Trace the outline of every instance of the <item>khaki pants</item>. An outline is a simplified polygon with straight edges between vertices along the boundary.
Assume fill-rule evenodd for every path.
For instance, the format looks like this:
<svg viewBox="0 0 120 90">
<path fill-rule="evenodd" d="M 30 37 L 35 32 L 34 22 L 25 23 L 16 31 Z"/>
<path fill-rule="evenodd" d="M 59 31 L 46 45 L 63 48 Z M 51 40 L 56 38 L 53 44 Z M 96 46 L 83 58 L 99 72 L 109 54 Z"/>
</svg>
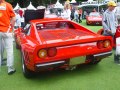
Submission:
<svg viewBox="0 0 120 90">
<path fill-rule="evenodd" d="M 7 65 L 8 67 L 12 67 L 14 63 L 14 59 L 13 50 L 13 38 L 12 33 L 4 33 L 0 32 L 0 66 L 1 66 L 1 60 L 3 56 L 1 56 L 2 55 L 3 55 L 2 49 L 3 49 L 2 43 L 2 39 L 4 42 L 4 48 L 6 49 L 7 55 Z"/>
</svg>

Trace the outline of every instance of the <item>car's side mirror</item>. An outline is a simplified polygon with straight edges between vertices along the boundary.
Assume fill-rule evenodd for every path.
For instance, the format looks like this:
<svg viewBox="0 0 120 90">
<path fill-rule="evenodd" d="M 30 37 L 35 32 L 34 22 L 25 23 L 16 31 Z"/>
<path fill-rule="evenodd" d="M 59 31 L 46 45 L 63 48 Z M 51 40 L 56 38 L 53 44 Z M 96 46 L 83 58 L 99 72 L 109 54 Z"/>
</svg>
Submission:
<svg viewBox="0 0 120 90">
<path fill-rule="evenodd" d="M 30 24 L 25 24 L 27 25 L 23 28 L 22 28 L 21 32 L 25 33 L 26 34 L 27 34 L 30 28 Z"/>
</svg>

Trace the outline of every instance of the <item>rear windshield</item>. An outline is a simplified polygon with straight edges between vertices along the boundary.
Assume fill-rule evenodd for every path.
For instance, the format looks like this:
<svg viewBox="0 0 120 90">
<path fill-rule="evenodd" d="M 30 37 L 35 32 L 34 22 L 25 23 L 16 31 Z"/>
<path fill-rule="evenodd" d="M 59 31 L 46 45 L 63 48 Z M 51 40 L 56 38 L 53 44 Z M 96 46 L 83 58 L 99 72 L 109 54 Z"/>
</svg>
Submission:
<svg viewBox="0 0 120 90">
<path fill-rule="evenodd" d="M 40 23 L 36 24 L 36 29 L 39 30 L 52 30 L 63 29 L 67 29 L 65 28 L 70 29 L 74 29 L 74 27 L 70 22 L 66 22 L 60 21 L 62 22 L 52 22 Z"/>
<path fill-rule="evenodd" d="M 96 12 L 93 12 L 89 14 L 89 16 L 93 16 L 96 17 L 100 16 L 100 14 Z"/>
</svg>

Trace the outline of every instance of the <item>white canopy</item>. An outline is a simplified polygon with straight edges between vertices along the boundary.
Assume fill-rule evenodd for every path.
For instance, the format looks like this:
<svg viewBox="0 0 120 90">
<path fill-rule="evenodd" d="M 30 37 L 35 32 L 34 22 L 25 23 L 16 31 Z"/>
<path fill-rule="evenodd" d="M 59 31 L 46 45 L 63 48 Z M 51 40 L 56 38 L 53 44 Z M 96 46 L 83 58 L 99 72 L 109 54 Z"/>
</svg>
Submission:
<svg viewBox="0 0 120 90">
<path fill-rule="evenodd" d="M 69 3 L 76 3 L 76 0 L 73 0 Z"/>
<path fill-rule="evenodd" d="M 38 6 L 37 9 L 45 9 L 47 7 L 43 6 Z"/>
<path fill-rule="evenodd" d="M 106 2 L 111 1 L 109 0 L 103 0 Z"/>
<path fill-rule="evenodd" d="M 25 8 L 21 8 L 21 10 L 25 11 L 27 9 Z"/>
<path fill-rule="evenodd" d="M 59 0 L 57 0 L 57 1 L 54 8 L 63 8 L 63 6 L 64 5 L 60 4 Z"/>
<path fill-rule="evenodd" d="M 21 8 L 18 3 L 17 4 L 14 9 L 15 10 L 20 9 Z"/>
<path fill-rule="evenodd" d="M 88 2 L 93 2 L 93 0 L 88 0 Z"/>
<path fill-rule="evenodd" d="M 26 9 L 35 10 L 37 9 L 32 5 L 31 1 L 29 5 Z"/>
</svg>

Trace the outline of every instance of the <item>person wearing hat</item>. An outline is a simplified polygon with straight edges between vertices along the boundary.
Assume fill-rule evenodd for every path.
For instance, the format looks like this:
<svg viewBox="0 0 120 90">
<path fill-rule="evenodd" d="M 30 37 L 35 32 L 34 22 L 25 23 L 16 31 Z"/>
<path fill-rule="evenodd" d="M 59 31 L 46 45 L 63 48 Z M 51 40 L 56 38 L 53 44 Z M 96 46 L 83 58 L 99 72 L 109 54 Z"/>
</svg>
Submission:
<svg viewBox="0 0 120 90">
<path fill-rule="evenodd" d="M 104 32 L 103 30 L 103 35 L 108 36 L 112 36 L 114 40 L 114 36 L 116 32 L 116 29 L 118 25 L 117 18 L 114 12 L 115 6 L 116 8 L 116 3 L 114 1 L 110 1 L 106 4 L 108 5 L 108 9 L 103 13 L 103 17 L 102 22 L 103 28 Z M 117 55 L 114 55 L 114 62 L 118 64 L 119 64 L 119 60 Z"/>
</svg>

